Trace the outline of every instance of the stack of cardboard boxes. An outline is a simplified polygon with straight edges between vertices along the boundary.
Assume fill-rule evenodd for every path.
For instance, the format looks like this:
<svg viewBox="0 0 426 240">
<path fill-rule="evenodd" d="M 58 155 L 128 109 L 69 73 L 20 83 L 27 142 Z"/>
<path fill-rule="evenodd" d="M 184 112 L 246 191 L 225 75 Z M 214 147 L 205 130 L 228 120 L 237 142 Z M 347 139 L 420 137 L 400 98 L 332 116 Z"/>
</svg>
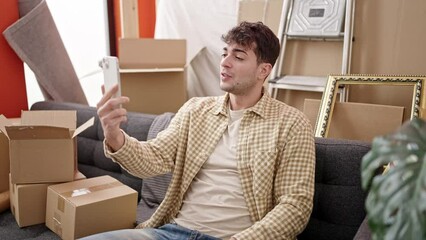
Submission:
<svg viewBox="0 0 426 240">
<path fill-rule="evenodd" d="M 10 202 L 11 210 L 19 226 L 23 227 L 45 222 L 46 202 L 46 195 L 48 186 L 57 183 L 68 182 L 84 178 L 86 178 L 76 170 L 75 147 L 75 139 L 73 133 L 77 134 L 91 125 L 88 124 L 76 130 L 75 128 L 76 120 L 75 112 L 69 111 L 23 111 L 21 117 L 20 123 L 16 122 L 14 124 L 3 116 L 1 116 L 0 123 L 3 134 L 2 143 L 2 148 L 9 161 L 5 160 L 2 161 L 5 166 L 10 165 L 7 169 L 2 170 L 2 175 L 6 174 L 9 175 L 9 180 Z"/>
<path fill-rule="evenodd" d="M 2 166 L 0 174 L 2 179 L 0 187 L 4 190 L 4 182 L 9 182 L 10 202 L 11 211 L 15 217 L 17 224 L 21 227 L 44 223 L 63 239 L 73 239 L 104 231 L 133 227 L 136 218 L 137 192 L 119 182 L 112 177 L 106 176 L 88 179 L 77 170 L 76 136 L 93 125 L 93 118 L 76 129 L 76 111 L 22 111 L 20 124 L 13 123 L 0 114 L 0 149 L 2 156 L 0 160 Z M 3 182 L 4 175 L 8 175 L 9 179 Z M 112 218 L 116 220 L 112 223 L 105 221 Z"/>
</svg>

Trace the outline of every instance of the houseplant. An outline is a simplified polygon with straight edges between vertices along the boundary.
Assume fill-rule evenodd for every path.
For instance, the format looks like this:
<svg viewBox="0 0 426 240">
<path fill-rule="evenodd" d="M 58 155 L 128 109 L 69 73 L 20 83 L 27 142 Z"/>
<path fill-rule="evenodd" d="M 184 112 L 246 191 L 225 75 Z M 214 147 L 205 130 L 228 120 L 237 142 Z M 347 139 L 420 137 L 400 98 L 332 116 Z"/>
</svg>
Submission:
<svg viewBox="0 0 426 240">
<path fill-rule="evenodd" d="M 395 132 L 386 136 L 378 137 L 373 140 L 371 151 L 364 156 L 362 163 L 362 184 L 364 189 L 369 191 L 366 201 L 366 208 L 369 225 L 373 239 L 390 239 L 394 240 L 399 239 L 403 240 L 414 239 L 426 239 L 426 121 L 416 118 L 405 123 Z M 386 173 L 382 174 L 377 174 L 377 169 L 388 164 L 392 165 Z"/>
</svg>

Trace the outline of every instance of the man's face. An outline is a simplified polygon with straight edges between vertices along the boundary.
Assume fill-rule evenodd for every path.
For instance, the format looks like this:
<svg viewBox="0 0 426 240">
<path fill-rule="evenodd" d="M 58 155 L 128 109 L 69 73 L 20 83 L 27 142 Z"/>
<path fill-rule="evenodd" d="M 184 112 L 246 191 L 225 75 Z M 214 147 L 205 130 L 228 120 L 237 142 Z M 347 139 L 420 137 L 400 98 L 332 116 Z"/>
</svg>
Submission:
<svg viewBox="0 0 426 240">
<path fill-rule="evenodd" d="M 262 88 L 264 78 L 260 74 L 260 69 L 262 64 L 257 64 L 257 58 L 254 52 L 251 48 L 245 48 L 237 44 L 233 43 L 224 47 L 220 67 L 221 75 L 220 88 L 224 91 L 237 95 L 243 95 L 247 94 L 256 88 Z"/>
</svg>

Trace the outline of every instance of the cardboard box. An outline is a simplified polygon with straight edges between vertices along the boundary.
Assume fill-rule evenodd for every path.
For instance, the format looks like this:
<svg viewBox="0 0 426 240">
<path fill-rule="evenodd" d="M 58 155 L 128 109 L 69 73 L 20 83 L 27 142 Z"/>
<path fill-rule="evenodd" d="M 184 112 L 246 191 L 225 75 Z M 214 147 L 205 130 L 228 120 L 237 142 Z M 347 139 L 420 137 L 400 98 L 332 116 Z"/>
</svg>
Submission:
<svg viewBox="0 0 426 240">
<path fill-rule="evenodd" d="M 19 126 L 13 125 L 9 125 L 7 119 L 2 115 L 0 115 L 0 128 L 7 136 L 9 140 L 10 171 L 11 175 L 12 184 L 65 182 L 72 181 L 77 164 L 76 143 L 76 136 L 89 127 L 93 125 L 93 118 L 88 121 L 76 129 L 76 111 L 23 111 L 21 117 L 21 123 Z"/>
<path fill-rule="evenodd" d="M 119 44 L 120 53 L 119 51 L 121 87 L 122 95 L 130 97 L 130 102 L 124 106 L 129 111 L 159 114 L 166 112 L 177 112 L 187 99 L 186 80 L 186 40 L 146 39 L 134 39 L 120 39 Z"/>
<path fill-rule="evenodd" d="M 47 190 L 48 186 L 58 183 L 49 183 L 27 184 L 14 184 L 10 183 L 10 206 L 12 214 L 15 216 L 15 219 L 19 227 L 23 227 L 37 224 L 44 223 L 46 218 L 46 206 Z M 80 171 L 76 171 L 74 175 L 74 181 L 81 180 L 86 178 Z M 9 173 L 9 179 L 11 176 Z"/>
<path fill-rule="evenodd" d="M 247 21 L 252 22 L 258 21 L 262 21 L 266 25 L 278 36 L 282 10 L 283 0 L 239 0 L 238 5 L 237 22 Z"/>
<path fill-rule="evenodd" d="M 8 178 L 10 170 L 9 153 L 9 144 L 8 139 L 4 133 L 0 132 L 0 192 L 8 191 L 9 187 L 9 178 Z"/>
<path fill-rule="evenodd" d="M 351 139 L 372 142 L 373 138 L 377 136 L 381 136 L 393 132 L 402 125 L 403 121 L 404 107 L 361 103 L 345 102 L 336 102 L 332 116 L 329 131 L 328 138 Z M 305 103 L 303 111 L 308 118 L 314 130 L 316 123 L 321 100 L 311 99 L 305 99 Z"/>
<path fill-rule="evenodd" d="M 26 184 L 14 184 L 10 183 L 10 206 L 12 214 L 15 216 L 15 219 L 19 227 L 23 227 L 37 224 L 44 223 L 45 221 L 47 187 L 53 183 Z"/>
<path fill-rule="evenodd" d="M 10 170 L 9 149 L 9 141 L 6 135 L 0 130 L 0 192 L 8 191 L 9 189 L 9 175 Z M 6 121 L 8 125 L 18 124 L 20 123 L 20 119 L 18 118 L 7 119 Z"/>
<path fill-rule="evenodd" d="M 47 194 L 46 226 L 60 236 L 63 240 L 74 239 L 102 232 L 121 229 L 133 228 L 136 220 L 137 195 L 136 191 L 113 178 L 109 176 L 102 176 L 83 180 L 49 186 Z"/>
</svg>

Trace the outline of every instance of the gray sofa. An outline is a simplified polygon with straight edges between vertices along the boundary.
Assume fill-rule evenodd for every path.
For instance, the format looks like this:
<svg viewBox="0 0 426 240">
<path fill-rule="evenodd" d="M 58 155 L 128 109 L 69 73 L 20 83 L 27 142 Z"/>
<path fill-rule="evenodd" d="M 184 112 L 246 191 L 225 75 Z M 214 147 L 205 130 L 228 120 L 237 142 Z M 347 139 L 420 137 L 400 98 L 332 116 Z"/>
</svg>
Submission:
<svg viewBox="0 0 426 240">
<path fill-rule="evenodd" d="M 361 188 L 360 177 L 360 165 L 362 157 L 370 150 L 370 144 L 351 140 L 341 140 L 316 138 L 316 178 L 314 208 L 309 222 L 305 230 L 299 235 L 298 240 L 339 240 L 354 239 L 361 224 L 365 217 L 364 202 L 366 194 Z M 142 180 L 131 175 L 125 171 L 117 164 L 104 156 L 102 144 L 103 132 L 97 117 L 93 126 L 78 136 L 78 169 L 89 178 L 107 174 L 117 179 L 139 192 L 138 210 L 136 222 L 144 221 L 150 216 L 162 200 L 170 180 L 170 174 L 164 175 Z M 126 132 L 140 140 L 144 140 L 155 137 L 157 133 L 166 127 L 173 115 L 169 113 L 157 115 L 130 112 L 128 116 L 128 122 L 122 126 Z M 20 229 L 9 211 L 0 213 L 0 239 L 60 239 L 56 235 L 41 224 Z M 96 108 L 70 103 L 48 102 L 39 102 L 31 106 L 31 110 L 77 110 L 78 126 L 96 114 Z"/>
</svg>

